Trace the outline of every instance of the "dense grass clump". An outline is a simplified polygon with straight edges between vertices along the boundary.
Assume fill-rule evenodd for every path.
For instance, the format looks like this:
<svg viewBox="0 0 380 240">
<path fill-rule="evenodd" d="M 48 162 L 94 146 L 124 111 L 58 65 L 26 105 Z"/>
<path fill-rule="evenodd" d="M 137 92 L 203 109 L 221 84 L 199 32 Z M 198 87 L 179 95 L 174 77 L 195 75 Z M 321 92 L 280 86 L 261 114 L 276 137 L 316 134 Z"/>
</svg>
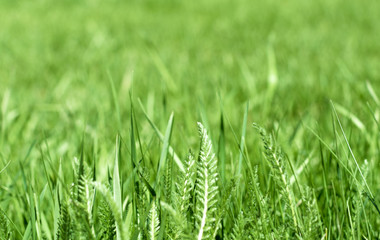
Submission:
<svg viewBox="0 0 380 240">
<path fill-rule="evenodd" d="M 329 234 L 336 237 L 340 235 L 331 231 L 335 226 L 325 220 L 333 210 L 322 196 L 326 194 L 325 198 L 330 195 L 337 201 L 341 201 L 342 196 L 333 195 L 335 190 L 325 186 L 319 189 L 297 180 L 298 176 L 304 171 L 305 166 L 295 169 L 272 135 L 256 124 L 252 125 L 260 136 L 263 146 L 260 151 L 267 165 L 254 165 L 247 160 L 241 175 L 234 175 L 223 183 L 219 176 L 225 167 L 219 167 L 217 158 L 212 146 L 212 142 L 204 126 L 199 122 L 200 150 L 196 159 L 190 151 L 180 165 L 172 161 L 176 154 L 169 144 L 173 120 L 171 116 L 163 143 L 162 155 L 167 156 L 156 169 L 147 170 L 142 160 L 122 158 L 124 144 L 119 135 L 116 140 L 115 157 L 112 175 L 109 168 L 107 177 L 100 181 L 96 176 L 96 163 L 91 159 L 85 160 L 85 148 L 82 143 L 80 159 L 74 157 L 73 166 L 74 181 L 71 185 L 65 182 L 61 163 L 57 171 L 51 170 L 57 175 L 49 179 L 39 197 L 34 192 L 30 198 L 31 217 L 23 234 L 16 224 L 8 218 L 5 212 L 1 211 L 0 220 L 2 225 L 1 234 L 2 239 L 24 238 L 85 239 L 211 239 L 219 238 L 242 239 L 326 239 Z M 350 183 L 351 191 L 347 193 L 346 202 L 347 230 L 341 234 L 346 238 L 360 238 L 364 236 L 377 236 L 377 221 L 369 221 L 370 217 L 377 219 L 378 206 L 365 180 L 368 173 L 367 167 L 355 169 L 355 164 L 348 164 L 346 172 L 362 172 L 363 178 L 356 174 Z M 41 209 L 46 194 L 50 194 L 54 232 L 50 230 L 47 220 L 50 212 Z M 133 166 L 123 181 L 120 163 L 127 163 Z M 270 174 L 265 178 L 264 188 L 260 182 L 260 170 Z M 132 150 L 137 145 L 131 133 Z M 156 181 L 151 181 L 150 173 L 156 174 Z M 249 157 L 243 153 L 245 160 Z M 89 161 L 93 167 L 89 167 Z"/>
<path fill-rule="evenodd" d="M 328 0 L 312 1 L 290 0 L 285 1 L 217 0 L 200 1 L 160 0 L 103 1 L 93 0 L 63 0 L 5 1 L 0 1 L 0 239 L 117 239 L 198 239 L 380 239 L 380 165 L 378 160 L 380 151 L 380 61 L 377 53 L 380 48 L 380 1 Z"/>
</svg>

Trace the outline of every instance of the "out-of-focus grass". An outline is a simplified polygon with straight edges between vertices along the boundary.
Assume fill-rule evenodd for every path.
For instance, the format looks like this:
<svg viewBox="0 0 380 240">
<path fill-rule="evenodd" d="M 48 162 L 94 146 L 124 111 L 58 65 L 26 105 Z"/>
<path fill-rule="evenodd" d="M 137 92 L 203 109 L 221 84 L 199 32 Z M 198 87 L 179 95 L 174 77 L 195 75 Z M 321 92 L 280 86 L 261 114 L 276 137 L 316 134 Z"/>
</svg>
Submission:
<svg viewBox="0 0 380 240">
<path fill-rule="evenodd" d="M 211 125 L 217 127 L 221 101 L 225 113 L 229 116 L 233 126 L 239 126 L 245 101 L 250 100 L 250 121 L 262 122 L 270 126 L 281 121 L 286 131 L 292 131 L 301 117 L 307 117 L 326 125 L 330 120 L 328 98 L 336 101 L 364 119 L 368 117 L 364 104 L 369 100 L 365 85 L 367 79 L 377 90 L 380 68 L 377 53 L 380 42 L 376 29 L 379 21 L 379 12 L 376 1 L 361 3 L 353 1 L 323 1 L 313 2 L 291 1 L 280 3 L 276 1 L 209 1 L 201 3 L 174 1 L 78 1 L 63 1 L 56 3 L 49 1 L 2 1 L 0 11 L 1 18 L 0 39 L 1 56 L 0 61 L 1 95 L 10 90 L 9 112 L 13 111 L 20 119 L 25 118 L 26 130 L 21 127 L 12 130 L 12 123 L 3 134 L 30 142 L 44 131 L 69 140 L 73 132 L 67 129 L 83 130 L 83 125 L 87 124 L 100 136 L 111 140 L 118 129 L 113 128 L 116 119 L 109 81 L 109 74 L 113 78 L 117 89 L 123 123 L 129 122 L 129 100 L 128 93 L 132 88 L 134 98 L 140 98 L 150 115 L 159 126 L 164 127 L 170 112 L 174 111 L 183 135 L 195 128 L 193 123 L 199 118 L 201 104 Z M 268 91 L 268 57 L 271 50 L 274 54 L 278 80 L 272 99 Z M 6 141 L 3 146 L 15 144 L 19 141 Z M 10 150 L 2 154 L 10 155 Z"/>
<path fill-rule="evenodd" d="M 373 162 L 373 176 L 380 170 L 375 161 L 378 155 L 378 130 L 367 105 L 367 101 L 377 118 L 379 108 L 368 90 L 367 80 L 377 94 L 380 88 L 380 63 L 379 59 L 380 37 L 377 30 L 380 26 L 380 4 L 376 1 L 300 1 L 292 0 L 282 1 L 214 0 L 198 2 L 173 0 L 165 1 L 40 1 L 0 1 L 0 96 L 2 100 L 0 152 L 0 170 L 9 161 L 13 161 L 0 176 L 2 196 L 13 196 L 0 198 L 0 206 L 10 206 L 10 211 L 17 224 L 21 224 L 22 213 L 16 213 L 17 206 L 12 199 L 23 193 L 12 191 L 14 185 L 21 189 L 20 162 L 30 178 L 36 191 L 42 191 L 44 180 L 37 177 L 45 171 L 41 167 L 41 156 L 48 155 L 54 167 L 58 169 L 59 158 L 67 168 L 73 156 L 78 154 L 83 135 L 92 143 L 100 166 L 112 165 L 113 139 L 118 132 L 127 139 L 130 132 L 131 98 L 134 102 L 137 122 L 141 132 L 142 143 L 153 162 L 158 162 L 161 150 L 154 133 L 136 100 L 140 99 L 149 117 L 163 133 L 171 112 L 175 114 L 171 143 L 182 158 L 189 146 L 197 146 L 195 122 L 201 120 L 209 129 L 214 142 L 218 140 L 221 111 L 225 114 L 227 171 L 231 171 L 240 154 L 232 131 L 240 133 L 246 104 L 249 100 L 248 123 L 257 122 L 278 133 L 279 140 L 297 168 L 303 160 L 310 157 L 312 166 L 319 166 L 311 175 L 320 173 L 319 142 L 307 127 L 316 128 L 328 144 L 339 145 L 343 139 L 335 138 L 330 99 L 338 104 L 338 112 L 360 162 L 366 159 Z M 254 128 L 248 127 L 245 144 L 254 164 L 260 164 Z M 353 115 L 363 124 L 361 130 L 351 119 Z M 370 185 L 378 192 L 378 180 L 372 179 Z M 97 170 L 101 176 L 106 177 L 107 171 Z M 271 84 L 267 80 L 271 77 L 278 80 Z M 113 95 L 111 81 L 116 88 Z"/>
</svg>

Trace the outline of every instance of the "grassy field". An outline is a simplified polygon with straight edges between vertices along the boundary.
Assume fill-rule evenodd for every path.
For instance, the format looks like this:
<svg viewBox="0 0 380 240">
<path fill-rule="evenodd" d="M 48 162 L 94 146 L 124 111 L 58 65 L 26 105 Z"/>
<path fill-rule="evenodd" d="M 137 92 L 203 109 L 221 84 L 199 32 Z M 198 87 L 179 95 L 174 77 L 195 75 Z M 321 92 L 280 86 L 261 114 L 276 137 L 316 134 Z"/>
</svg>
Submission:
<svg viewBox="0 0 380 240">
<path fill-rule="evenodd" d="M 20 1 L 1 0 L 0 8 L 0 239 L 303 239 L 380 239 L 380 233 L 380 134 L 380 33 L 380 2 L 373 0 L 360 1 L 327 0 L 313 1 L 291 0 L 281 1 L 217 0 L 199 1 L 161 0 L 101 1 L 48 0 Z"/>
</svg>

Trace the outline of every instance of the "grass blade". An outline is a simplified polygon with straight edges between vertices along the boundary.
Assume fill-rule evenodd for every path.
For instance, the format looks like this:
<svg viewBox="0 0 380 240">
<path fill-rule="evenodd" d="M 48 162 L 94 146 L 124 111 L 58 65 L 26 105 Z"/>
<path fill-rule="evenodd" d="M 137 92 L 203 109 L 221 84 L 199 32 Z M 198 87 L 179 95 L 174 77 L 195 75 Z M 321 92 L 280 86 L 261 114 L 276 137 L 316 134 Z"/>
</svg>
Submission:
<svg viewBox="0 0 380 240">
<path fill-rule="evenodd" d="M 345 141 L 352 157 L 355 163 L 356 167 L 360 174 L 369 193 L 371 198 L 373 198 L 373 195 L 362 172 L 360 167 L 353 152 L 346 136 L 341 123 L 338 115 L 334 106 L 333 102 L 331 101 L 330 101 L 334 114 L 337 119 L 340 129 L 343 135 Z"/>
<path fill-rule="evenodd" d="M 139 103 L 142 110 L 146 118 L 153 129 L 161 141 L 162 142 L 164 142 L 164 137 L 157 127 L 156 126 L 150 119 L 145 111 L 143 106 L 139 98 Z M 177 165 L 184 174 L 185 170 L 182 162 L 171 146 L 169 146 L 169 151 L 171 155 L 173 155 L 174 160 Z"/>
<path fill-rule="evenodd" d="M 117 209 L 121 214 L 122 210 L 122 195 L 120 183 L 120 178 L 119 161 L 121 148 L 120 144 L 120 142 L 121 144 L 120 135 L 117 135 L 116 139 L 115 156 L 114 168 L 113 181 L 113 198 L 116 204 Z M 117 240 L 122 240 L 120 230 L 121 232 L 121 230 L 117 224 L 116 226 L 116 234 Z"/>
<path fill-rule="evenodd" d="M 161 174 L 161 170 L 164 169 L 166 162 L 167 156 L 169 149 L 170 140 L 172 132 L 174 117 L 174 113 L 171 113 L 167 126 L 163 143 L 163 145 L 159 162 L 159 164 L 156 177 L 156 185 L 158 185 L 160 180 Z"/>
<path fill-rule="evenodd" d="M 239 159 L 238 166 L 238 171 L 237 176 L 240 177 L 241 177 L 242 166 L 244 150 L 245 141 L 246 129 L 247 123 L 247 119 L 249 107 L 249 102 L 247 102 L 242 125 L 242 131 L 240 145 Z"/>
</svg>

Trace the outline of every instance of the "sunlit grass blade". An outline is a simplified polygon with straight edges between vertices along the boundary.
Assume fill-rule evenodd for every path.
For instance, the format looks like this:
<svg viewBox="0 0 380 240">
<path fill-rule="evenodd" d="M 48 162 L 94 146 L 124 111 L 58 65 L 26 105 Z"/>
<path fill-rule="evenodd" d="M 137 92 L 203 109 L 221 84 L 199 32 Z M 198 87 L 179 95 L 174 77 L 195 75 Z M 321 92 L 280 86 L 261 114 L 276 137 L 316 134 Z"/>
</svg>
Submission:
<svg viewBox="0 0 380 240">
<path fill-rule="evenodd" d="M 162 169 L 165 167 L 168 154 L 169 150 L 169 146 L 172 132 L 174 118 L 174 114 L 172 113 L 169 118 L 169 119 L 166 130 L 162 148 L 161 154 L 158 167 L 156 178 L 156 185 L 158 185 L 160 181 L 161 173 Z"/>
<path fill-rule="evenodd" d="M 122 197 L 121 182 L 119 166 L 120 157 L 121 145 L 121 140 L 119 135 L 118 134 L 116 138 L 115 157 L 114 165 L 113 184 L 113 198 L 116 204 L 117 209 L 121 214 L 122 212 Z M 116 236 L 117 240 L 122 240 L 121 235 L 122 237 L 120 226 L 116 224 Z"/>
<path fill-rule="evenodd" d="M 240 148 L 238 165 L 238 169 L 237 176 L 241 177 L 242 172 L 243 158 L 244 153 L 245 139 L 246 131 L 247 121 L 249 106 L 249 102 L 247 102 L 245 110 L 244 115 L 242 126 L 241 138 L 240 143 Z"/>
</svg>

